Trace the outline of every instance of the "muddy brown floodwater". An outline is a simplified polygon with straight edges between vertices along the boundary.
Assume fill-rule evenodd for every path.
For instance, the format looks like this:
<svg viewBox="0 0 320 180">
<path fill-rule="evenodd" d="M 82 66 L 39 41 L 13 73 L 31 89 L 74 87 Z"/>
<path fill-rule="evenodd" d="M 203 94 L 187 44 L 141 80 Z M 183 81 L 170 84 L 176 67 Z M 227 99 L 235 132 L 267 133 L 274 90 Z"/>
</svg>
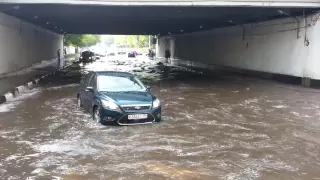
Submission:
<svg viewBox="0 0 320 180">
<path fill-rule="evenodd" d="M 153 68 L 154 64 L 147 61 L 122 62 L 104 60 L 84 66 L 89 68 L 119 68 L 128 69 L 133 68 L 144 76 L 155 78 L 152 91 L 162 101 L 163 113 L 163 122 L 157 124 L 127 127 L 105 126 L 95 123 L 89 114 L 76 106 L 76 91 L 79 75 L 78 67 L 74 67 L 49 79 L 40 86 L 5 104 L 0 106 L 0 178 L 7 180 L 18 180 L 22 179 L 33 180 L 59 179 L 68 180 L 109 180 L 113 179 L 126 180 L 170 180 L 257 179 L 273 180 L 278 179 L 320 179 L 320 91 L 268 81 L 233 75 L 215 73 L 209 74 L 204 73 L 200 74 L 181 68 L 173 67 L 161 69 Z M 146 65 L 142 70 L 137 68 Z"/>
</svg>

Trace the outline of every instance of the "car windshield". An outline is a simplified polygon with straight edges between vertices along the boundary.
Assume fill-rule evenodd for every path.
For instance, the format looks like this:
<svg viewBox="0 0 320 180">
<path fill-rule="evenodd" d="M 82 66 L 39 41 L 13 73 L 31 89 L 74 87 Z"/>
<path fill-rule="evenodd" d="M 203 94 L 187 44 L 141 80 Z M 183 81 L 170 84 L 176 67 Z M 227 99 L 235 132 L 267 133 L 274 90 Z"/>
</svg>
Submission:
<svg viewBox="0 0 320 180">
<path fill-rule="evenodd" d="M 93 53 L 89 51 L 86 51 L 82 52 L 82 55 L 85 56 L 92 56 L 93 54 Z"/>
<path fill-rule="evenodd" d="M 146 91 L 146 89 L 139 79 L 138 79 L 134 77 L 129 77 L 113 76 L 101 75 L 97 77 L 98 87 L 98 91 L 113 92 L 118 92 L 137 91 Z"/>
</svg>

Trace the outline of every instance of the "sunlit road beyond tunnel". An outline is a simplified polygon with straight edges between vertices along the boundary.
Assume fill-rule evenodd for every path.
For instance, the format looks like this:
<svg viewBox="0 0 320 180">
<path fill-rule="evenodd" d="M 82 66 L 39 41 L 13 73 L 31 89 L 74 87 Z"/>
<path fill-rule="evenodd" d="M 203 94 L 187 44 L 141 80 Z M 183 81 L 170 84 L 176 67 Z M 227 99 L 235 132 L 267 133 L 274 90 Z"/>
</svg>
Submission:
<svg viewBox="0 0 320 180">
<path fill-rule="evenodd" d="M 170 65 L 165 66 L 143 57 L 127 61 L 116 57 L 112 59 L 105 58 L 91 64 L 83 65 L 75 64 L 42 82 L 39 86 L 15 99 L 0 106 L 0 178 L 9 180 L 32 179 L 94 180 L 101 179 L 173 180 L 247 179 L 316 179 L 320 177 L 319 139 L 320 135 L 320 102 L 319 91 L 288 85 L 225 73 L 207 73 Z M 163 122 L 150 125 L 123 127 L 100 125 L 93 121 L 90 114 L 76 106 L 76 92 L 79 80 L 84 72 L 89 70 L 118 70 L 134 72 L 152 86 L 152 91 L 161 101 L 163 109 Z"/>
</svg>

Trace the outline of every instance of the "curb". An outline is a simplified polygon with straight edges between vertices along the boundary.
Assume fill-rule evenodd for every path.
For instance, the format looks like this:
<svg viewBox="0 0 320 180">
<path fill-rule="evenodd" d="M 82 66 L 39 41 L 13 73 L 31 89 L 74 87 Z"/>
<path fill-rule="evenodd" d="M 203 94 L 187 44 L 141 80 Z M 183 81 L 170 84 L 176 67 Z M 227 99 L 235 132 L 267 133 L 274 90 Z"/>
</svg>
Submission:
<svg viewBox="0 0 320 180">
<path fill-rule="evenodd" d="M 0 105 L 17 97 L 22 93 L 23 93 L 34 88 L 36 84 L 37 84 L 42 80 L 48 77 L 56 74 L 57 72 L 67 68 L 73 65 L 73 63 L 71 64 L 58 69 L 57 70 L 42 76 L 40 78 L 36 79 L 33 80 L 24 84 L 14 88 L 10 91 L 4 94 L 5 95 L 0 95 Z"/>
</svg>

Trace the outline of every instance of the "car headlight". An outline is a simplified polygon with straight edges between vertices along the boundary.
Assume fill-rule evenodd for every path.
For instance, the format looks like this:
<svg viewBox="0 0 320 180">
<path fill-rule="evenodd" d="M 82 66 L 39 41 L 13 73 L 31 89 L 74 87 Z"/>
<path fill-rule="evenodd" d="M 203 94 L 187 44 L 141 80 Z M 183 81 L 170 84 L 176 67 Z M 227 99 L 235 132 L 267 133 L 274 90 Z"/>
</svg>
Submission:
<svg viewBox="0 0 320 180">
<path fill-rule="evenodd" d="M 104 100 L 100 101 L 102 102 L 102 106 L 106 109 L 115 110 L 120 110 L 119 106 L 114 103 L 115 102 Z"/>
<path fill-rule="evenodd" d="M 156 98 L 153 102 L 153 108 L 157 108 L 160 107 L 160 101 L 157 99 Z"/>
</svg>

